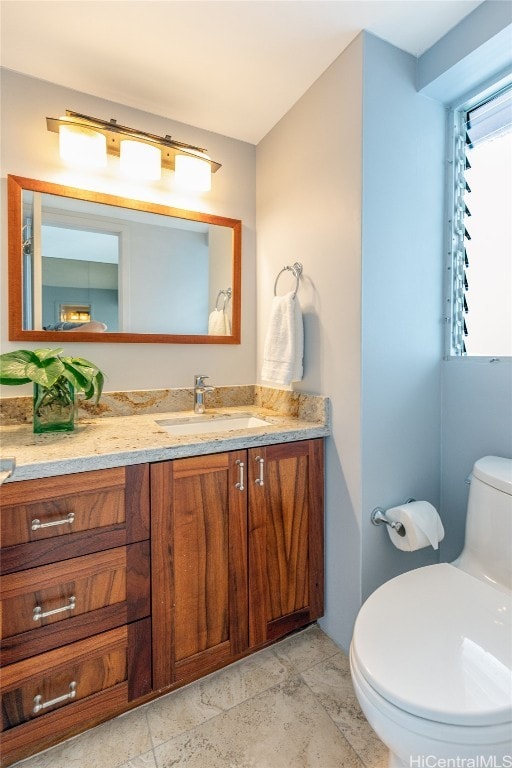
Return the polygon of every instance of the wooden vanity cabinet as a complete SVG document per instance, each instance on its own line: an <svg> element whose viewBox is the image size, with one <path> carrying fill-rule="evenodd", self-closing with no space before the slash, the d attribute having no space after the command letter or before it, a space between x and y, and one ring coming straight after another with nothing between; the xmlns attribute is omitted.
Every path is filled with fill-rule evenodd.
<svg viewBox="0 0 512 768"><path fill-rule="evenodd" d="M319 439L158 463L151 466L153 600L152 604L154 685L157 689L196 678L321 616L323 610L323 442Z"/></svg>
<svg viewBox="0 0 512 768"><path fill-rule="evenodd" d="M149 542L149 465L139 465L5 484L0 491L1 562L0 566L1 614L2 765L8 765L125 710L129 703L151 691L150 547Z"/></svg>
<svg viewBox="0 0 512 768"><path fill-rule="evenodd" d="M4 484L0 491L0 567L2 695L1 766L6 766L128 710L131 706L211 672L320 617L323 611L323 439L315 439L271 446Z"/></svg>

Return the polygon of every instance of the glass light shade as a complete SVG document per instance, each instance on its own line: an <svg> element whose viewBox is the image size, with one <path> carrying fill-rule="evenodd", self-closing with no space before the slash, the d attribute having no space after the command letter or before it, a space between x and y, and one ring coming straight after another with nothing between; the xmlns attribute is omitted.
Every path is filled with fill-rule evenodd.
<svg viewBox="0 0 512 768"><path fill-rule="evenodd" d="M107 163L106 138L104 135L91 129L87 129L80 126L64 125L59 125L59 145L60 157L65 161L75 165L85 166L91 168L98 168L105 167Z"/></svg>
<svg viewBox="0 0 512 768"><path fill-rule="evenodd" d="M199 192L210 191L211 187L211 168L208 162L198 157L194 157L187 155L177 154L175 158L175 179L178 186L183 189Z"/></svg>
<svg viewBox="0 0 512 768"><path fill-rule="evenodd" d="M139 180L152 181L160 179L161 175L161 152L159 148L138 141L128 140L122 140L120 143L120 166L122 171L131 177Z"/></svg>

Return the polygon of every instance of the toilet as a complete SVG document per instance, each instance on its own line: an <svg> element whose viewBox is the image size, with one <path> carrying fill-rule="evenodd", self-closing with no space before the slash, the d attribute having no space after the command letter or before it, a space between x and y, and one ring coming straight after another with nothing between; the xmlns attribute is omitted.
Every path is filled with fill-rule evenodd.
<svg viewBox="0 0 512 768"><path fill-rule="evenodd" d="M422 768L439 765L512 766L512 459L488 456L475 462L471 477L464 550L456 561L414 569L389 581L376 590L363 605L356 620L350 651L350 666L355 692L367 720L390 751L389 768Z"/></svg>

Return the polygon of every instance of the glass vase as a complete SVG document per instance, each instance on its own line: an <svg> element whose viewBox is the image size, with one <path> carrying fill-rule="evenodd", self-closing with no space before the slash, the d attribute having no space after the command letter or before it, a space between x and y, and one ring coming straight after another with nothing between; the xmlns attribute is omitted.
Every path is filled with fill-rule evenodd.
<svg viewBox="0 0 512 768"><path fill-rule="evenodd" d="M51 387L47 387L34 383L33 410L33 432L38 434L47 432L64 431L72 431L74 428L75 406L73 385L67 379L61 378Z"/></svg>

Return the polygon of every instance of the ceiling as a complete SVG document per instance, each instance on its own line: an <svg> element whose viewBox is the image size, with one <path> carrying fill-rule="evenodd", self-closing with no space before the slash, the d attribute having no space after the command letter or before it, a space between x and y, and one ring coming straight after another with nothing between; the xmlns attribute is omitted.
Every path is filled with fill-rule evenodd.
<svg viewBox="0 0 512 768"><path fill-rule="evenodd" d="M9 69L254 144L266 134L363 28L418 57L480 4L481 0L0 0L1 64Z"/></svg>

